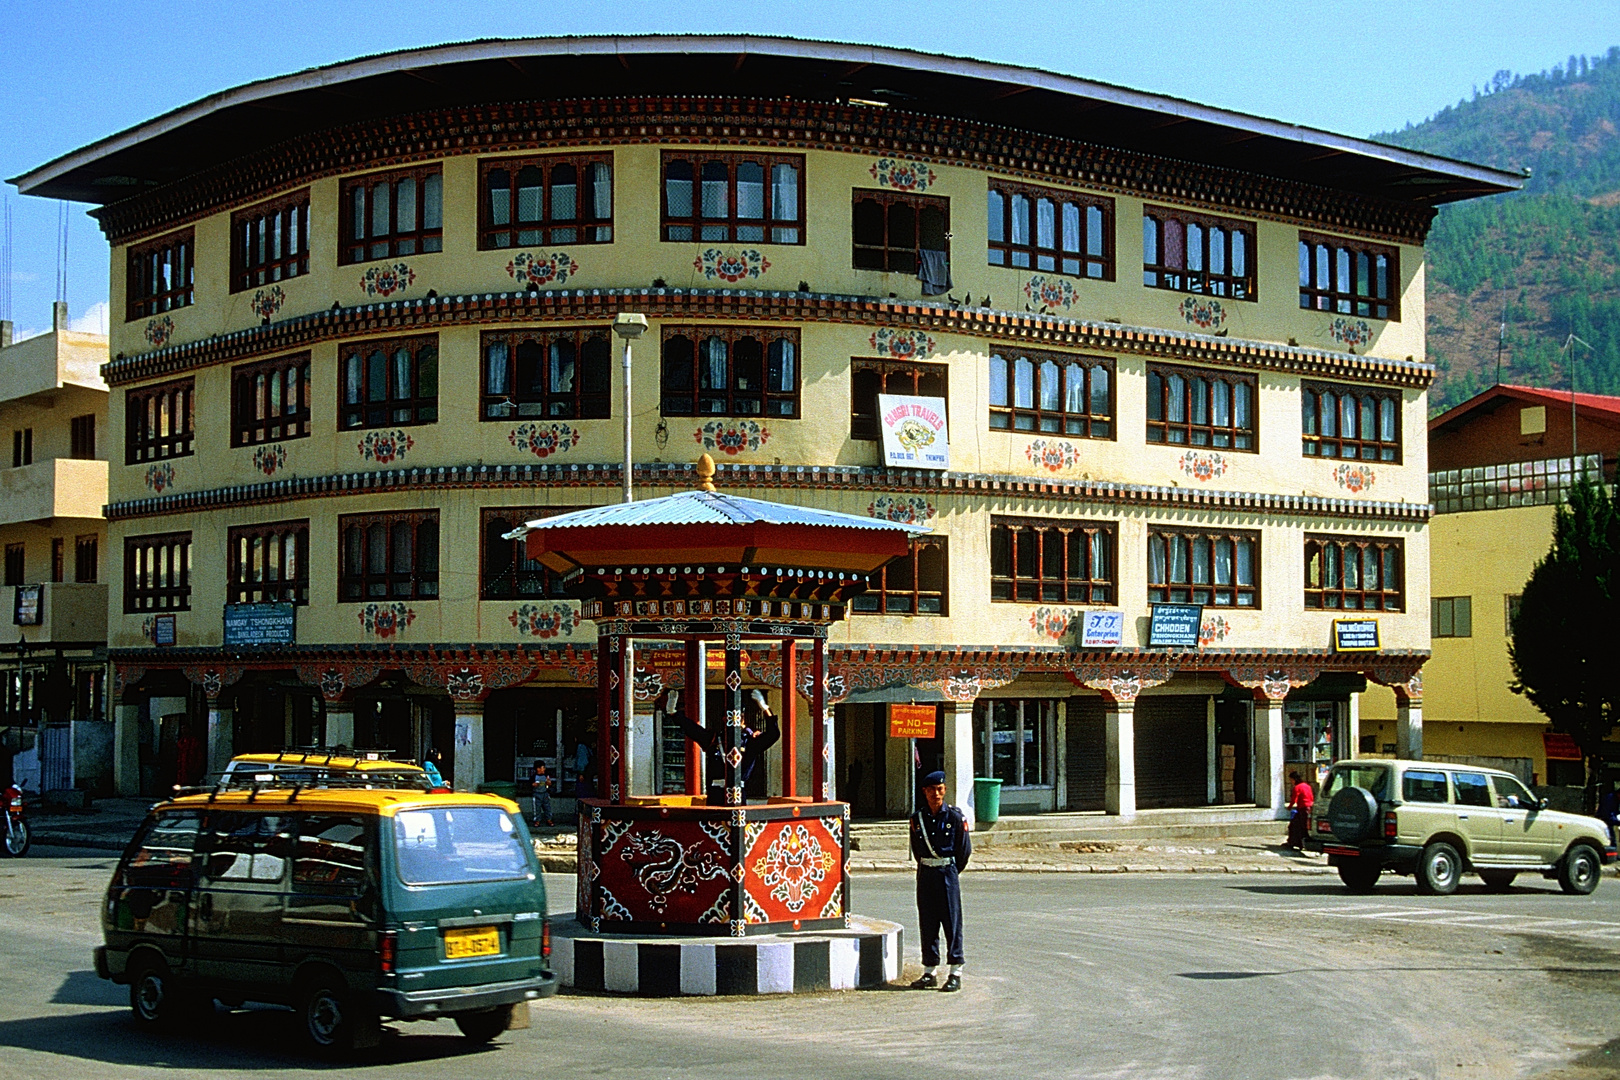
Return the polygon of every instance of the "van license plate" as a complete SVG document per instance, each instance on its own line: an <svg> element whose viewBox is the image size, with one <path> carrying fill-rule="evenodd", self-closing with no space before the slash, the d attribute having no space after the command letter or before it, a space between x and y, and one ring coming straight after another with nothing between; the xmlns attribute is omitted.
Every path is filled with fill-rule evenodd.
<svg viewBox="0 0 1620 1080"><path fill-rule="evenodd" d="M445 932L445 955L447 959L456 959L499 954L500 950L499 932L494 928L485 927L467 929L449 930Z"/></svg>

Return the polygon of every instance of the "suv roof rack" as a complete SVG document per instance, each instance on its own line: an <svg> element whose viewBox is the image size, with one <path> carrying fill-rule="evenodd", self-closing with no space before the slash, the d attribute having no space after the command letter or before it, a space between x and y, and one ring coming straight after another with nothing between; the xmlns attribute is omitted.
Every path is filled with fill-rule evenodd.
<svg viewBox="0 0 1620 1080"><path fill-rule="evenodd" d="M243 770L232 774L220 774L218 780L210 785L173 786L173 797L207 794L210 804L222 793L247 791L251 802L260 791L276 791L291 790L295 799L300 791L335 789L368 790L403 790L425 792L433 790L425 775L415 770L371 770L329 769L317 764L305 769L283 769L254 773Z"/></svg>

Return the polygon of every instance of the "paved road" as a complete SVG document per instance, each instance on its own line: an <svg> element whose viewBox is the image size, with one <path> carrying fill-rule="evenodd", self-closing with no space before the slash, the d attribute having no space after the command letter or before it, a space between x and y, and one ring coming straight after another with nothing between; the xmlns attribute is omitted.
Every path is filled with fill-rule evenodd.
<svg viewBox="0 0 1620 1080"><path fill-rule="evenodd" d="M1419 898L1405 879L1388 882L1371 897L1352 897L1328 879L1254 875L969 875L966 885L970 967L966 990L955 996L900 991L734 1000L626 1000L569 994L536 1007L533 1028L469 1052L448 1022L399 1026L371 1067L324 1068L297 1052L290 1014L265 1008L218 1015L210 1031L162 1040L133 1031L122 989L98 981L89 968L97 902L111 865L105 853L42 848L25 860L0 863L0 1047L0 1077L231 1076L256 1071L376 1076L380 1066L492 1080L551 1076L880 1078L941 1076L1249 1078L1324 1077L1556 1077L1585 1080L1620 1076L1620 882L1609 876L1594 898L1569 898L1538 878L1506 895L1488 895L1472 880L1451 899ZM856 878L856 909L915 925L906 877L880 874ZM553 907L568 906L567 878L552 883Z"/></svg>

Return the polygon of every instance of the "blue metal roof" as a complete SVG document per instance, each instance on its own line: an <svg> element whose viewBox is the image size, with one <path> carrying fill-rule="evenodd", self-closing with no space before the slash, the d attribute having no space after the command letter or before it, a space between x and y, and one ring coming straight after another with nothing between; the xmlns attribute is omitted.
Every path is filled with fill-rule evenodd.
<svg viewBox="0 0 1620 1080"><path fill-rule="evenodd" d="M933 531L929 527L737 496L719 492L696 490L638 502L612 504L530 521L506 536L517 539L531 531L612 526L740 525L756 523L902 532L915 536Z"/></svg>

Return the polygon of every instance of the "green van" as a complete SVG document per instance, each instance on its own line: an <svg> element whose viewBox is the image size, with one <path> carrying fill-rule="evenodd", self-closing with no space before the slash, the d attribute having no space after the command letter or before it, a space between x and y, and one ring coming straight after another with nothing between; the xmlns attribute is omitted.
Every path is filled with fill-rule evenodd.
<svg viewBox="0 0 1620 1080"><path fill-rule="evenodd" d="M94 952L97 975L128 986L136 1021L154 1027L212 1012L216 999L234 1007L249 1000L291 1006L309 1043L322 1051L376 1046L381 1020L454 1019L467 1038L487 1042L508 1028L527 1027L529 1001L554 995L558 982L549 965L550 933L544 886L528 834L515 804L490 796L296 785L183 796L155 806L121 858L101 909L105 944Z"/></svg>

